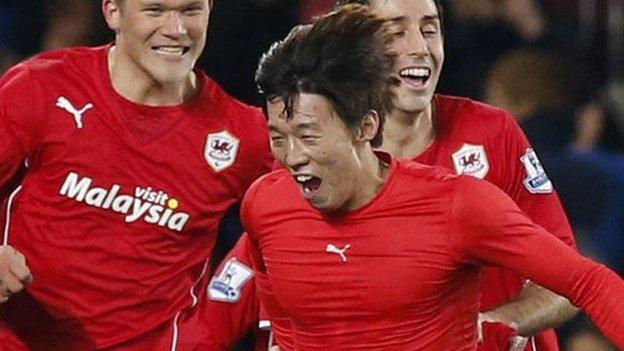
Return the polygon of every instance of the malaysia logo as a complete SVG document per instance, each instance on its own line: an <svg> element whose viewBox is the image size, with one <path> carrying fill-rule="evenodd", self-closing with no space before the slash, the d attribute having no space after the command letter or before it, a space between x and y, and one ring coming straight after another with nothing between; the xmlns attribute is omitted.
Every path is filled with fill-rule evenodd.
<svg viewBox="0 0 624 351"><path fill-rule="evenodd" d="M527 190L533 194L542 193L551 193L553 190L553 186L539 160L535 151L530 147L520 159L526 171L527 175L523 182Z"/></svg>
<svg viewBox="0 0 624 351"><path fill-rule="evenodd" d="M241 296L241 290L249 280L253 277L253 270L234 258L231 258L225 265L221 272L217 276L213 277L208 287L208 295L213 300L232 303L237 302Z"/></svg>
<svg viewBox="0 0 624 351"><path fill-rule="evenodd" d="M222 131L215 134L208 134L204 151L204 156L207 162L215 171L219 172L233 165L236 159L239 147L239 140L228 132L226 131Z"/></svg>
<svg viewBox="0 0 624 351"><path fill-rule="evenodd" d="M81 177L76 173L70 172L60 189L59 194L90 206L112 211L124 215L125 223L133 223L141 219L146 222L175 231L181 232L191 216L187 213L177 211L180 205L180 201L164 192L155 190L150 187L135 187L134 195L121 194L121 185L117 184L112 185L109 189L93 186L93 179L86 177Z"/></svg>
<svg viewBox="0 0 624 351"><path fill-rule="evenodd" d="M456 173L469 175L477 178L484 179L489 171L489 164L485 150L482 145L474 145L465 143L459 150L452 154L452 158Z"/></svg>

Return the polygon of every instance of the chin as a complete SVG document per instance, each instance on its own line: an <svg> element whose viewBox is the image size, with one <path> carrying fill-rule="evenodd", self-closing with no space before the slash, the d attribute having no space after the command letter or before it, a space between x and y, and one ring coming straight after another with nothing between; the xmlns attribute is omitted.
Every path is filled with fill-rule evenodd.
<svg viewBox="0 0 624 351"><path fill-rule="evenodd" d="M178 83L185 80L190 75L191 70L185 69L184 70L180 70L173 72L170 71L165 73L163 72L158 72L153 75L158 82L162 84L167 84Z"/></svg>

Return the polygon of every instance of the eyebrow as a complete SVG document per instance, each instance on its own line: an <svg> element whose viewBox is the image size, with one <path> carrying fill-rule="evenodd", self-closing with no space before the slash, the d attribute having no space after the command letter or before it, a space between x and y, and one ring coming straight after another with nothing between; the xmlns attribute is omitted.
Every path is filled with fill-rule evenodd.
<svg viewBox="0 0 624 351"><path fill-rule="evenodd" d="M426 15L421 19L424 21L440 21L440 16L438 15Z"/></svg>
<svg viewBox="0 0 624 351"><path fill-rule="evenodd" d="M296 125L295 128L300 129L313 129L317 128L319 124L316 122L301 122ZM275 125L269 124L268 127L269 131L280 133L282 132Z"/></svg>

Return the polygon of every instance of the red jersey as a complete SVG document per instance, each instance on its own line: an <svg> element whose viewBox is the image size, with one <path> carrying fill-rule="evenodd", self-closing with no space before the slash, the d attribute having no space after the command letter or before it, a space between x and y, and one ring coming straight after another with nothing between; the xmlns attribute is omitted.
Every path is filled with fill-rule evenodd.
<svg viewBox="0 0 624 351"><path fill-rule="evenodd" d="M14 296L1 307L0 349L18 334L21 342L35 349L92 349L111 348L163 326L173 335L166 349L186 350L185 336L176 323L184 319L206 295L208 259L215 245L217 225L226 210L241 199L248 186L260 175L271 169L271 160L265 119L259 109L249 107L228 96L220 87L202 72L196 71L201 88L194 98L179 106L152 107L134 103L117 94L112 86L107 67L108 47L76 48L39 55L11 69L0 81L0 187L26 162L28 168L20 187L8 199L3 240L23 253L35 279L26 294Z"/></svg>
<svg viewBox="0 0 624 351"><path fill-rule="evenodd" d="M287 171L277 171L258 180L247 193L242 206L242 218L256 253L254 265L270 282L275 298L262 300L270 315L286 314L292 322L295 350L473 350L477 347L476 322L479 305L479 278L482 265L499 265L519 272L540 284L566 296L585 309L603 331L620 345L624 346L624 301L618 298L624 293L624 284L615 273L583 257L530 220L505 194L491 184L468 177L452 175L440 168L434 168L407 161L393 161L385 185L371 202L359 209L339 217L328 217L310 206L301 196L296 182Z"/></svg>
<svg viewBox="0 0 624 351"><path fill-rule="evenodd" d="M465 174L487 180L505 192L531 220L556 236L571 247L577 249L571 228L557 194L538 158L513 116L501 109L465 98L437 95L434 100L435 104L435 140L424 152L413 160L425 164L442 166L452 170L458 174ZM483 272L481 294L481 311L489 311L516 297L520 291L525 279L517 273L507 269L496 267L486 267ZM557 339L553 329L539 334L527 344L527 350L558 351Z"/></svg>
<svg viewBox="0 0 624 351"><path fill-rule="evenodd" d="M506 193L533 222L538 224L570 246L576 248L571 228L555 191L529 142L513 117L503 110L468 99L441 95L435 95L435 118L436 138L426 150L413 160L425 164L442 166L460 174L465 174L490 181ZM517 296L525 279L515 272L508 269L497 267L487 267L483 269L481 297L481 312L491 310ZM539 345L539 351L558 351L556 335L550 330L541 333L526 346L528 350L534 345ZM240 247L230 257L249 264L248 254L241 253ZM239 244L243 250L245 245L242 239ZM255 298L252 293L243 297Z"/></svg>

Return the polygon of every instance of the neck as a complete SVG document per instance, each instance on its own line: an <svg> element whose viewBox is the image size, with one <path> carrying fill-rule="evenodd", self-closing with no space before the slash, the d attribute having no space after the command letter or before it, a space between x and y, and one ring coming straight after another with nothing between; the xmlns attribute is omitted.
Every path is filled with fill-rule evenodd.
<svg viewBox="0 0 624 351"><path fill-rule="evenodd" d="M356 196L351 202L348 211L352 211L362 207L371 202L381 190L386 182L388 177L389 165L386 164L375 155L369 144L367 144L363 153L358 158L360 169L357 179L353 181L353 184L358 184L358 191L356 192Z"/></svg>
<svg viewBox="0 0 624 351"><path fill-rule="evenodd" d="M111 83L116 92L125 98L136 103L152 106L168 106L179 105L190 99L194 95L197 90L197 77L193 71L184 79L179 81L162 83L155 80L149 73L137 66L125 55L120 54L114 45L108 52L108 67Z"/></svg>
<svg viewBox="0 0 624 351"><path fill-rule="evenodd" d="M384 128L383 141L382 148L387 151L394 157L404 159L411 159L421 154L433 141L435 137L433 122L433 102L422 111L415 113L408 113L396 110L387 117Z"/></svg>

